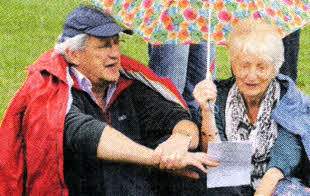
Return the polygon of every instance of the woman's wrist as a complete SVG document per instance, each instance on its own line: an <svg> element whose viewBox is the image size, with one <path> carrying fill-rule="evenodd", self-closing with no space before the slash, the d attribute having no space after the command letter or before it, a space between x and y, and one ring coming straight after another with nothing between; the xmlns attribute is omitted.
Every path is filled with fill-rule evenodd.
<svg viewBox="0 0 310 196"><path fill-rule="evenodd" d="M205 109L201 108L202 116L205 117L210 118L208 117L213 117L214 115L212 111L212 109L208 108L203 108Z"/></svg>

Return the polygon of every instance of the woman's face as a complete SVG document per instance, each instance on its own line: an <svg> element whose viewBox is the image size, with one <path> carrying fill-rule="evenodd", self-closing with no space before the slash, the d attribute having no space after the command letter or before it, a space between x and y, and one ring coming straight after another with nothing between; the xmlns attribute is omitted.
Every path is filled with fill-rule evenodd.
<svg viewBox="0 0 310 196"><path fill-rule="evenodd" d="M267 89L271 80L276 76L276 72L273 65L267 62L262 58L258 56L247 53L241 53L237 55L232 60L232 70L235 76L238 87L241 94L246 98L259 98L263 96Z"/></svg>

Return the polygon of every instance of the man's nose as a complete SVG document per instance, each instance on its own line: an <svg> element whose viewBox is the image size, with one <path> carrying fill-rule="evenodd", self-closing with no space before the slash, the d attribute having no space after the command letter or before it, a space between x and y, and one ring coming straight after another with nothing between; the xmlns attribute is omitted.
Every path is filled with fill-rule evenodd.
<svg viewBox="0 0 310 196"><path fill-rule="evenodd" d="M120 50L120 46L116 44L113 44L110 51L108 55L109 55L110 58L119 58L121 54Z"/></svg>

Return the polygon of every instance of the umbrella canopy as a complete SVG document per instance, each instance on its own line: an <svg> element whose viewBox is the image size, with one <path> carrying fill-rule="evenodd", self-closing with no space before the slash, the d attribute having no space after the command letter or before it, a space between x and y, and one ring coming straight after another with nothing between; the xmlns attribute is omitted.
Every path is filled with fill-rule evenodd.
<svg viewBox="0 0 310 196"><path fill-rule="evenodd" d="M271 24L277 28L279 33L284 37L289 34L298 29L305 26L310 23L310 0L255 0L255 5L254 12L252 12L254 17L260 17L264 19L267 23Z"/></svg>
<svg viewBox="0 0 310 196"><path fill-rule="evenodd" d="M122 23L149 42L156 45L165 44L196 44L203 40L208 40L208 34L210 30L210 39L215 41L220 45L225 45L225 40L235 24L241 19L251 16L255 18L261 18L277 27L278 31L283 37L288 34L310 23L310 3L306 0L87 0L97 7L101 8L112 15L115 19ZM209 9L211 9L211 24L209 24Z"/></svg>

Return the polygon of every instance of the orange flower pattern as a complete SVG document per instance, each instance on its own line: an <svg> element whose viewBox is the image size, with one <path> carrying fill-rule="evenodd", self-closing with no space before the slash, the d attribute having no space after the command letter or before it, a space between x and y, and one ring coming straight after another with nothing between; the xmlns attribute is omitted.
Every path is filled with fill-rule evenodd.
<svg viewBox="0 0 310 196"><path fill-rule="evenodd" d="M263 19L268 23L274 25L282 36L284 36L310 23L310 4L308 0L84 0L104 10L111 15L117 20L129 28L133 29L135 33L141 36L147 41L153 44L195 44L207 38L210 30L212 40L213 39L220 45L225 45L225 41L229 33L237 22L239 20L250 16L256 19ZM208 8L212 9L210 29L208 23L209 19Z"/></svg>

